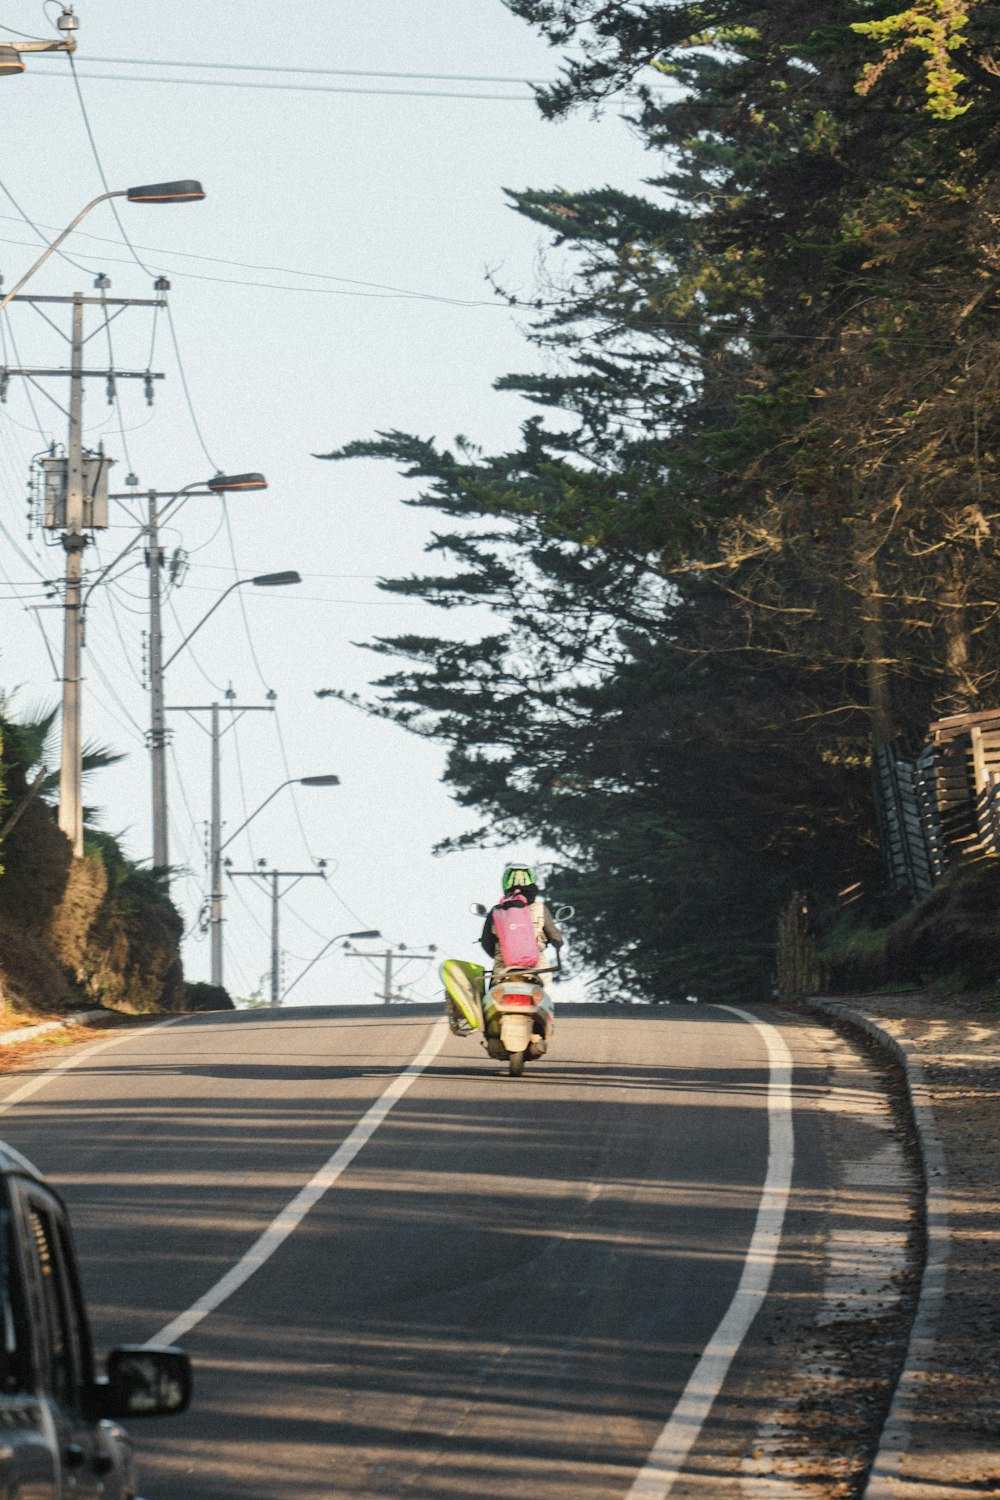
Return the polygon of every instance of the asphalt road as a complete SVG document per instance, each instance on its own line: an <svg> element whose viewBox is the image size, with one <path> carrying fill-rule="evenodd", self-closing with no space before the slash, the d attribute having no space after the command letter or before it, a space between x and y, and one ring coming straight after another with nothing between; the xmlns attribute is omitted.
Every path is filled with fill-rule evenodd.
<svg viewBox="0 0 1000 1500"><path fill-rule="evenodd" d="M756 1222L768 1160L768 1058L760 1030L729 1011L689 1006L647 1010L575 1005L561 1010L552 1056L512 1081L469 1038L449 1038L328 1191L251 1277L181 1339L196 1363L196 1403L184 1417L132 1425L149 1500L329 1500L333 1497L625 1498L735 1294ZM218 1282L331 1155L423 1047L438 1013L425 1006L212 1014L145 1031L85 1058L0 1119L0 1133L50 1175L69 1200L99 1347L149 1339ZM819 1131L797 1118L797 1192L822 1196L829 1165ZM796 1088L816 1088L816 1058L799 1054ZM791 1259L776 1272L785 1296L808 1271ZM754 1367L756 1323L737 1356L743 1372ZM801 1048L794 1026L784 1033L794 1053ZM5 1078L0 1101L25 1077Z"/></svg>

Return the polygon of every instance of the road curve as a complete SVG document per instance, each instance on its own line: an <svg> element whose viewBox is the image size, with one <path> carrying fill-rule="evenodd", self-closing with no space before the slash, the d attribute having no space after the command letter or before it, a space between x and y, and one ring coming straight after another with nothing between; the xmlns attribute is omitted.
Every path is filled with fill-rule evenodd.
<svg viewBox="0 0 1000 1500"><path fill-rule="evenodd" d="M509 1080L470 1039L449 1037L323 1196L256 1272L184 1337L198 1370L195 1409L171 1422L135 1424L149 1500L330 1500L334 1497L529 1497L533 1500L627 1497L737 1290L758 1214L768 1161L768 1056L760 1029L726 1009L570 1006L561 1010L553 1055L520 1080ZM151 1337L216 1285L344 1141L423 1048L437 1015L428 1007L358 1007L208 1015L145 1031L81 1061L6 1113L0 1132L52 1176L70 1203L99 1347ZM802 1120L807 1191L821 1194L826 1166L819 1136ZM805 1271L790 1264L780 1270L787 1290ZM25 1081L22 1073L4 1080L0 1103ZM740 1358L753 1361L753 1327Z"/></svg>

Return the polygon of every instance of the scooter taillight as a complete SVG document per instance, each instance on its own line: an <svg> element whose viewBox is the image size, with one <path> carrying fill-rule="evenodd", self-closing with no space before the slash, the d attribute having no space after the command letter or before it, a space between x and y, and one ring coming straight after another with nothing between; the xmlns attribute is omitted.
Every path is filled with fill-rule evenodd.
<svg viewBox="0 0 1000 1500"><path fill-rule="evenodd" d="M507 989L504 993L500 1003L505 1006L513 1006L534 1007L538 1002L538 997L536 993L530 990L520 991Z"/></svg>

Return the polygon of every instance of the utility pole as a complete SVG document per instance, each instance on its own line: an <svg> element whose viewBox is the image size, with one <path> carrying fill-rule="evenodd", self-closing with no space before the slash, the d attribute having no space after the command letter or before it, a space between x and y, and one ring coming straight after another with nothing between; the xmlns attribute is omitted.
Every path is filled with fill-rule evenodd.
<svg viewBox="0 0 1000 1500"><path fill-rule="evenodd" d="M277 1007L281 1002L280 948L279 934L280 898L287 894L304 878L326 878L324 869L305 871L283 871L273 868L269 871L262 869L246 871L227 871L231 878L268 879L270 883L271 919L271 1007ZM293 883L283 890L280 885L281 879L289 879Z"/></svg>
<svg viewBox="0 0 1000 1500"><path fill-rule="evenodd" d="M209 734L211 741L211 800L209 850L210 880L210 928L211 984L223 986L223 895L222 884L221 753L220 744L222 736L236 725L237 718L233 716L225 728L220 728L220 704L214 701L211 705L189 706L165 706L164 711L184 712L192 716L206 712L210 717ZM229 700L225 706L227 714L241 716L246 713L256 711L274 712L274 704L256 705L241 705Z"/></svg>
<svg viewBox="0 0 1000 1500"><path fill-rule="evenodd" d="M163 550L159 543L157 493L151 489L148 493L148 544L146 550L146 561L149 572L149 659L151 710L151 725L149 735L152 790L152 863L155 868L166 869L169 864L166 773L166 732L162 654L161 597L161 576Z"/></svg>
<svg viewBox="0 0 1000 1500"><path fill-rule="evenodd" d="M393 986L393 975L394 965L398 965L401 969L411 962L419 960L429 961L437 952L436 945L431 945L423 952L409 949L406 944L399 944L396 949L388 948L383 952L375 953L349 952L346 957L365 959L373 963L381 961L383 966L383 985L381 997L385 1002L406 998L395 992Z"/></svg>
<svg viewBox="0 0 1000 1500"><path fill-rule="evenodd" d="M165 718L164 691L164 672L230 592L246 583L273 586L301 581L299 574L289 571L238 580L221 593L216 602L165 661L163 657L161 610L161 580L164 552L159 541L158 493L152 489L148 493L148 520L140 535L149 535L145 561L149 570L149 658L151 725L148 737L151 759L152 797L153 866L169 870L166 756L168 740ZM174 503L182 497L217 494L237 488L256 489L267 488L263 476L258 474L231 476L219 474L201 489L193 485L174 493L171 498ZM131 499L132 495L111 495L111 499Z"/></svg>
<svg viewBox="0 0 1000 1500"><path fill-rule="evenodd" d="M83 855L82 784L82 628L81 595L83 551L88 542L83 530L84 488L82 466L82 382L83 310L82 294L75 294L73 300L71 346L70 395L64 525L61 541L66 554L66 573L64 603L64 645L62 735L58 821L61 829L71 842L76 858Z"/></svg>
<svg viewBox="0 0 1000 1500"><path fill-rule="evenodd" d="M67 449L65 459L54 453L41 461L45 488L45 529L61 531L66 556L60 790L58 821L78 858L83 854L82 781L82 672L83 616L81 601L84 551L92 531L107 528L107 475L111 460L84 452L82 441L83 380L98 377L110 382L124 377L145 380L147 399L151 399L152 382L164 376L154 372L83 368L84 307L91 304L103 307L166 306L165 299L110 299L105 296L89 297L78 291L70 296L16 295L6 300L32 304L59 304L72 306L70 368L0 367L0 391L12 375L35 381L41 378L70 378Z"/></svg>

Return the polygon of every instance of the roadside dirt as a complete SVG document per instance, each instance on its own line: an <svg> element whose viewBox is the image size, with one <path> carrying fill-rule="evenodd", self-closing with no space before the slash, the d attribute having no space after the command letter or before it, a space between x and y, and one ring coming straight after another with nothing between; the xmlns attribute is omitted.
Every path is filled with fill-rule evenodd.
<svg viewBox="0 0 1000 1500"><path fill-rule="evenodd" d="M921 1387L920 1405L904 1464L900 1500L954 1500L972 1494L1000 1495L1000 1416L996 1394L1000 1375L1000 1011L997 997L908 995L836 997L915 1049L921 1059L946 1160L946 1191L951 1237L944 1307Z"/></svg>
<svg viewBox="0 0 1000 1500"><path fill-rule="evenodd" d="M151 1017L109 1013L107 1019L84 1024L70 1021L56 1029L22 1041L2 1043L3 1031L17 1030L49 1020L60 1020L57 1016L14 1017L7 1015L0 1017L0 1074L16 1071L41 1059L57 1064L61 1053L68 1048L105 1039L110 1032L149 1024Z"/></svg>

